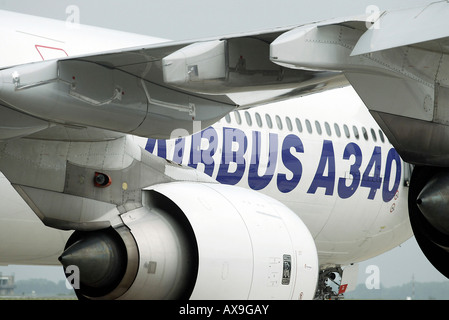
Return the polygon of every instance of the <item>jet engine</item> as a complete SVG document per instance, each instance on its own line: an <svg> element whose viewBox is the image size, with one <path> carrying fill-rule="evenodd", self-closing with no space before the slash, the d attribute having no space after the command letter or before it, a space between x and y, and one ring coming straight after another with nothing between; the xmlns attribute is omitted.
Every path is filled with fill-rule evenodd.
<svg viewBox="0 0 449 320"><path fill-rule="evenodd" d="M416 239L421 249L427 258L439 272L449 278L449 177L449 171L444 168L421 166L416 166L413 171L410 183L409 198L409 212L411 225Z"/></svg>
<svg viewBox="0 0 449 320"><path fill-rule="evenodd" d="M296 214L278 201L257 192L237 187L210 183L182 182L170 182L143 189L143 206L121 214L122 223L110 228L94 231L76 231L69 240L60 260L66 270L75 266L79 272L79 286L74 286L78 297L90 299L286 299L314 299L319 270L317 252L313 238L307 228Z"/></svg>

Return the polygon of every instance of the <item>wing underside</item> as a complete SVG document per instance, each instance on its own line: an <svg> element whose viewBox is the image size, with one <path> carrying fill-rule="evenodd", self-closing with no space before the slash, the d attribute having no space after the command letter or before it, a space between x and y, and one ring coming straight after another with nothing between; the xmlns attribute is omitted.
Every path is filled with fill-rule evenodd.
<svg viewBox="0 0 449 320"><path fill-rule="evenodd" d="M116 133L158 138L170 138L175 130L177 135L186 135L209 126L234 109L247 107L307 94L348 84L341 72L314 71L296 70L282 67L270 61L270 43L286 30L274 31L192 42L165 42L148 46L59 59L9 67L0 71L2 82L0 93L4 113L9 115L0 125L0 135L3 140L16 137L34 135L59 139L94 139L115 138ZM16 124L12 119L19 119Z"/></svg>
<svg viewBox="0 0 449 320"><path fill-rule="evenodd" d="M368 21L367 29L342 23L300 27L283 34L272 45L272 60L284 66L297 69L342 72L360 96L397 150L406 161L418 164L445 166L449 164L449 147L445 142L449 136L449 54L448 47L449 39L448 24L449 5L444 0L421 7L394 11L380 12L373 21Z"/></svg>

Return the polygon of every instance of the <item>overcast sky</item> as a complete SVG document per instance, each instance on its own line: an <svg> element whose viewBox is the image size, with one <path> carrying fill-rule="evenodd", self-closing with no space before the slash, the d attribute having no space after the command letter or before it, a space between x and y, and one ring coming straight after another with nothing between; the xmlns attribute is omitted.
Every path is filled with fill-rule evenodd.
<svg viewBox="0 0 449 320"><path fill-rule="evenodd" d="M158 0L144 1L130 0L126 1L108 0L82 1L68 0L0 0L0 9L9 10L63 20L66 20L70 13L70 6L75 6L79 11L80 23L149 35L175 40L191 39L285 26L295 25L342 16L349 16L364 13L370 5L380 9L399 8L405 5L410 6L421 5L432 1L414 0L395 1L391 0L330 0L326 1L282 0L273 1L259 0ZM448 281L435 270L420 251L413 237L400 247L361 264L359 281L363 283L368 275L365 273L366 267L373 264L379 266L382 284L388 286L399 285L410 281L413 274L416 281ZM15 272L17 280L38 277L45 277L54 281L64 278L61 269L42 267L35 268L11 267L0 267L0 272L8 273Z"/></svg>

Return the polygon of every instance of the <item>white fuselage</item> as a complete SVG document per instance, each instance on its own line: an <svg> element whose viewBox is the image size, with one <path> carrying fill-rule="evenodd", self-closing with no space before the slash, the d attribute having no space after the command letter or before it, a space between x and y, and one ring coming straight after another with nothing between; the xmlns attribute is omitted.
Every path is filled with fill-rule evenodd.
<svg viewBox="0 0 449 320"><path fill-rule="evenodd" d="M347 87L319 94L235 112L204 131L189 137L166 141L149 139L146 144L146 150L170 160L197 168L221 182L260 191L282 202L300 216L310 230L316 242L321 264L346 264L361 261L391 249L408 239L412 235L408 219L407 202L408 188L404 183L408 173L408 165L401 160L381 131L353 89ZM271 120L271 128L267 120L268 115Z"/></svg>
<svg viewBox="0 0 449 320"><path fill-rule="evenodd" d="M364 260L384 252L402 243L412 235L407 212L407 189L404 185L406 167L392 147L379 131L378 127L352 88L344 88L324 93L255 108L243 111L231 114L203 132L175 141L157 141L138 138L147 150L174 161L195 167L223 183L240 186L260 191L282 202L300 216L310 230L316 242L321 265L350 263ZM118 32L0 11L0 32L4 40L0 43L0 66L4 67L33 62L161 42L161 39ZM58 250L63 247L67 236L43 226L5 179L1 177L2 186L14 200L11 207L7 200L2 202L0 232L2 241L0 263L47 264L55 263ZM18 247L32 243L44 249L38 252L30 245L26 251ZM52 243L51 252L45 252L45 243ZM267 124L267 114L271 117L272 125ZM282 123L282 129L278 126L277 115ZM32 230L37 229L39 242ZM350 133L348 138L345 132L345 125ZM354 126L360 135L355 137ZM301 122L302 130L299 129L297 121ZM258 125L257 114L262 118ZM311 124L309 133L307 121Z"/></svg>

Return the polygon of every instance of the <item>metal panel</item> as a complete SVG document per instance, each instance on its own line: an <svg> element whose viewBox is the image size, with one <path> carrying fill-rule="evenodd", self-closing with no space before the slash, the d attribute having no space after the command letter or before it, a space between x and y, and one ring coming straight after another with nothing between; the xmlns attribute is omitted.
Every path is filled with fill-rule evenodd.
<svg viewBox="0 0 449 320"><path fill-rule="evenodd" d="M382 15L376 25L365 32L358 42L351 55L354 56L404 46L415 44L438 39L441 39L449 36L449 21L447 18L449 14L449 7L446 1L436 1L426 5L413 8L387 12ZM446 46L445 52L448 52ZM439 50L443 49L440 46Z"/></svg>

